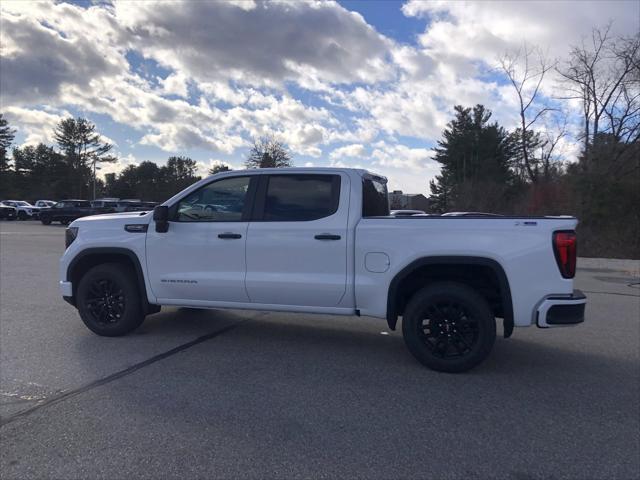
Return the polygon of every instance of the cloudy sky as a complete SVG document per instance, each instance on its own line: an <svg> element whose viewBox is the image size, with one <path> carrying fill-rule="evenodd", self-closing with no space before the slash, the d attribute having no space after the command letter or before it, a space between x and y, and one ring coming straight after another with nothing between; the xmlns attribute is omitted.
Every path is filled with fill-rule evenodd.
<svg viewBox="0 0 640 480"><path fill-rule="evenodd" d="M93 1L35 3L4 0L0 4L0 109L18 132L16 143L52 142L51 129L61 118L71 115L88 117L113 144L121 161L107 169L120 169L129 164L149 160L163 163L170 155L187 155L199 162L201 173L218 161L240 169L253 137L273 133L290 146L297 166L362 166L390 177L391 187L413 192L426 192L428 180L439 170L430 152L456 105L482 103L494 111L494 118L509 128L515 125L517 113L513 91L496 68L498 56L527 44L539 46L552 58L565 58L571 45L579 43L593 28L611 21L616 35L631 35L639 30L640 1L497 2L351 1L332 2L194 1L183 3L172 1ZM543 90L551 97L558 90L552 77ZM564 151L569 159L574 148L568 141Z"/></svg>

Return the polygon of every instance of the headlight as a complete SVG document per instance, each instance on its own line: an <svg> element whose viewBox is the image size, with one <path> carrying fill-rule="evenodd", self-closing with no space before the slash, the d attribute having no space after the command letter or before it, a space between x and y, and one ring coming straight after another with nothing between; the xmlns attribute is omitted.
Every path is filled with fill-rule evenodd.
<svg viewBox="0 0 640 480"><path fill-rule="evenodd" d="M68 248L71 244L77 237L78 231L78 227L68 227L65 231L65 248Z"/></svg>

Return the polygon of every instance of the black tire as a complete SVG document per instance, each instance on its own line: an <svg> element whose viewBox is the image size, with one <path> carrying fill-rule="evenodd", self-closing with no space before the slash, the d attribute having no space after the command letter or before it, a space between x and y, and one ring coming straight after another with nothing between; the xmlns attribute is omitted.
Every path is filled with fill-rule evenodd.
<svg viewBox="0 0 640 480"><path fill-rule="evenodd" d="M126 266L115 263L105 263L91 268L81 279L78 286L76 297L76 303L81 317L86 326L93 332L99 335L111 337L124 335L133 331L143 323L145 316L143 312L138 288L136 284L134 272Z"/></svg>
<svg viewBox="0 0 640 480"><path fill-rule="evenodd" d="M23 221L27 220L28 216L26 212L22 211L19 211L18 214L18 219L22 221Z"/></svg>
<svg viewBox="0 0 640 480"><path fill-rule="evenodd" d="M51 223L51 219L47 218L42 218L41 221L42 224L45 225L50 225Z"/></svg>
<svg viewBox="0 0 640 480"><path fill-rule="evenodd" d="M410 300L404 311L402 329L406 346L416 359L426 366L437 371L453 373L465 372L479 364L489 355L496 337L496 324L494 315L486 300L474 289L464 284L453 282L436 282L418 291Z"/></svg>

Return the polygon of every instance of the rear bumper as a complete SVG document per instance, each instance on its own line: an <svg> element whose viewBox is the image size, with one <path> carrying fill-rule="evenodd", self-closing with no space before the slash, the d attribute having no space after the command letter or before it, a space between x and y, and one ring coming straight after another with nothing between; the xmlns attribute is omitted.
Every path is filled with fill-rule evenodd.
<svg viewBox="0 0 640 480"><path fill-rule="evenodd" d="M550 296L544 299L539 305L536 312L536 323L538 327L544 328L575 325L584 322L584 315L586 304L586 296L579 290L575 290L571 295L563 296Z"/></svg>

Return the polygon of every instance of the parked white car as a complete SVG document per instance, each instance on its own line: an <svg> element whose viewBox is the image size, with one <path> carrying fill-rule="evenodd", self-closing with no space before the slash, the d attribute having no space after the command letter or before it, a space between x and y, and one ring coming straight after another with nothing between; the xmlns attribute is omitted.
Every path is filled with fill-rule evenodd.
<svg viewBox="0 0 640 480"><path fill-rule="evenodd" d="M25 220L34 218L38 218L40 208L33 205L25 201L8 200L4 200L1 202L7 205L12 206L17 209L17 215L19 220Z"/></svg>
<svg viewBox="0 0 640 480"><path fill-rule="evenodd" d="M77 307L86 326L98 335L119 336L135 330L148 314L158 312L163 305L202 308L248 309L378 317L385 320L392 331L401 317L403 337L410 352L425 365L438 371L461 372L474 367L490 354L496 335L496 318L502 318L504 336L509 338L515 326L558 327L583 323L586 298L573 285L576 263L575 217L538 217L390 216L385 178L357 169L250 169L220 173L190 186L150 212L117 213L76 219L66 231L66 250L60 261L60 290L65 300Z"/></svg>

